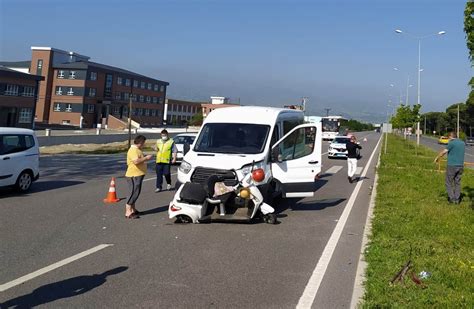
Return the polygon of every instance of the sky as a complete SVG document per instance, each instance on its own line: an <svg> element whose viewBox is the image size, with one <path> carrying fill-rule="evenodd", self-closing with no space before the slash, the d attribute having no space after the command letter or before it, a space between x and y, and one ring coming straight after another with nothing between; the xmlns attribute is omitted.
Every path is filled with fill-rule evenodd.
<svg viewBox="0 0 474 309"><path fill-rule="evenodd" d="M452 104L465 101L469 91L467 84L473 73L468 57L463 26L464 0L223 0L177 0L173 1L149 0L122 1L106 0L58 1L54 0L0 0L0 61L28 60L31 56L30 46L49 46L90 56L92 61L113 65L169 82L168 94L170 98L207 101L211 95L226 96L245 105L281 106L300 103L303 96L308 97L307 112L314 115L324 114L324 108L331 108L330 114L340 114L364 121L382 121L392 108L386 105L398 105L400 98L405 102L408 76L410 80L408 103L413 105L417 100L418 41L407 35L422 36L447 31L443 36L431 36L421 41L421 101L424 111L442 111ZM405 34L395 34L395 29L402 29Z"/></svg>

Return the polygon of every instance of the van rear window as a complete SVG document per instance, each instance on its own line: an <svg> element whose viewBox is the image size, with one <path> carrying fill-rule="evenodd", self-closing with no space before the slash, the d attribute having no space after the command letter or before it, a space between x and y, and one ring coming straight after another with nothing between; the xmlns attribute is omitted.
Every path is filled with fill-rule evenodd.
<svg viewBox="0 0 474 309"><path fill-rule="evenodd" d="M208 123L204 125L193 151L212 153L246 154L254 154L263 153L269 133L270 126L266 125L231 123Z"/></svg>
<svg viewBox="0 0 474 309"><path fill-rule="evenodd" d="M35 142L34 138L30 135L7 134L5 135L0 135L0 155L4 155L24 151L31 148L35 146Z"/></svg>

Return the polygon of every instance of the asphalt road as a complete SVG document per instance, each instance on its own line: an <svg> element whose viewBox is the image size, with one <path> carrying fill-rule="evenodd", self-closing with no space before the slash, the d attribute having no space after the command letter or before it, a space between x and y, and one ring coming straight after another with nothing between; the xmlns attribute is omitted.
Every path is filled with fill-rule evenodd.
<svg viewBox="0 0 474 309"><path fill-rule="evenodd" d="M359 179L359 183L348 184L346 160L330 160L323 155L323 177L317 182L318 188L313 198L285 200L274 206L279 212L279 225L218 223L179 225L168 219L167 209L174 192L154 193L154 174L151 167L136 207L145 214L138 220L124 219L124 202L108 205L102 202L108 189L110 177L117 176L117 189L119 197L126 197L126 183L123 177L125 162L124 155L91 156L87 155L60 155L41 158L42 177L34 186L32 192L21 196L5 191L0 192L0 205L3 215L0 219L0 308L41 306L55 308L283 308L295 307L302 298L310 299L313 308L330 308L349 307L351 299L378 152L374 151L381 135L377 133L367 132L358 134L363 147L359 173L365 168L373 151L374 156L365 178ZM322 279L317 290L308 280ZM328 258L322 258L332 246L335 252ZM327 152L328 143L324 143L322 152ZM314 301L310 294L316 290ZM338 229L341 237L335 239Z"/></svg>
<svg viewBox="0 0 474 309"><path fill-rule="evenodd" d="M446 145L442 145L438 143L437 139L431 137L425 136L420 136L420 144L424 145L434 150L439 152L442 149L446 148ZM465 162L472 163L474 163L474 146L466 146L465 151ZM416 136L412 136L411 139L412 140L416 142Z"/></svg>

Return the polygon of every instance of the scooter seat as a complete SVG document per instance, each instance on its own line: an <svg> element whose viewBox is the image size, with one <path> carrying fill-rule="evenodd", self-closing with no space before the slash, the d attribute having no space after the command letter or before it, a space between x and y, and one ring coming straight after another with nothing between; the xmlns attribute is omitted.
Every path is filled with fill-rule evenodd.
<svg viewBox="0 0 474 309"><path fill-rule="evenodd" d="M180 193L180 200L191 204L203 204L206 199L208 196L208 194L201 184L194 183L188 182L189 183L185 183Z"/></svg>

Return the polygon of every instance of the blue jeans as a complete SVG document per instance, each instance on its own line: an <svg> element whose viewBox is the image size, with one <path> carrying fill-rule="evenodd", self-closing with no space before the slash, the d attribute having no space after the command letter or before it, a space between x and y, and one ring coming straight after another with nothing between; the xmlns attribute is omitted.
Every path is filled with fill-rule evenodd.
<svg viewBox="0 0 474 309"><path fill-rule="evenodd" d="M171 164L169 163L156 163L156 176L157 174L156 182L156 186L157 190L162 188L163 180L163 176L165 176L167 184L171 185L171 172L170 174L171 168Z"/></svg>

